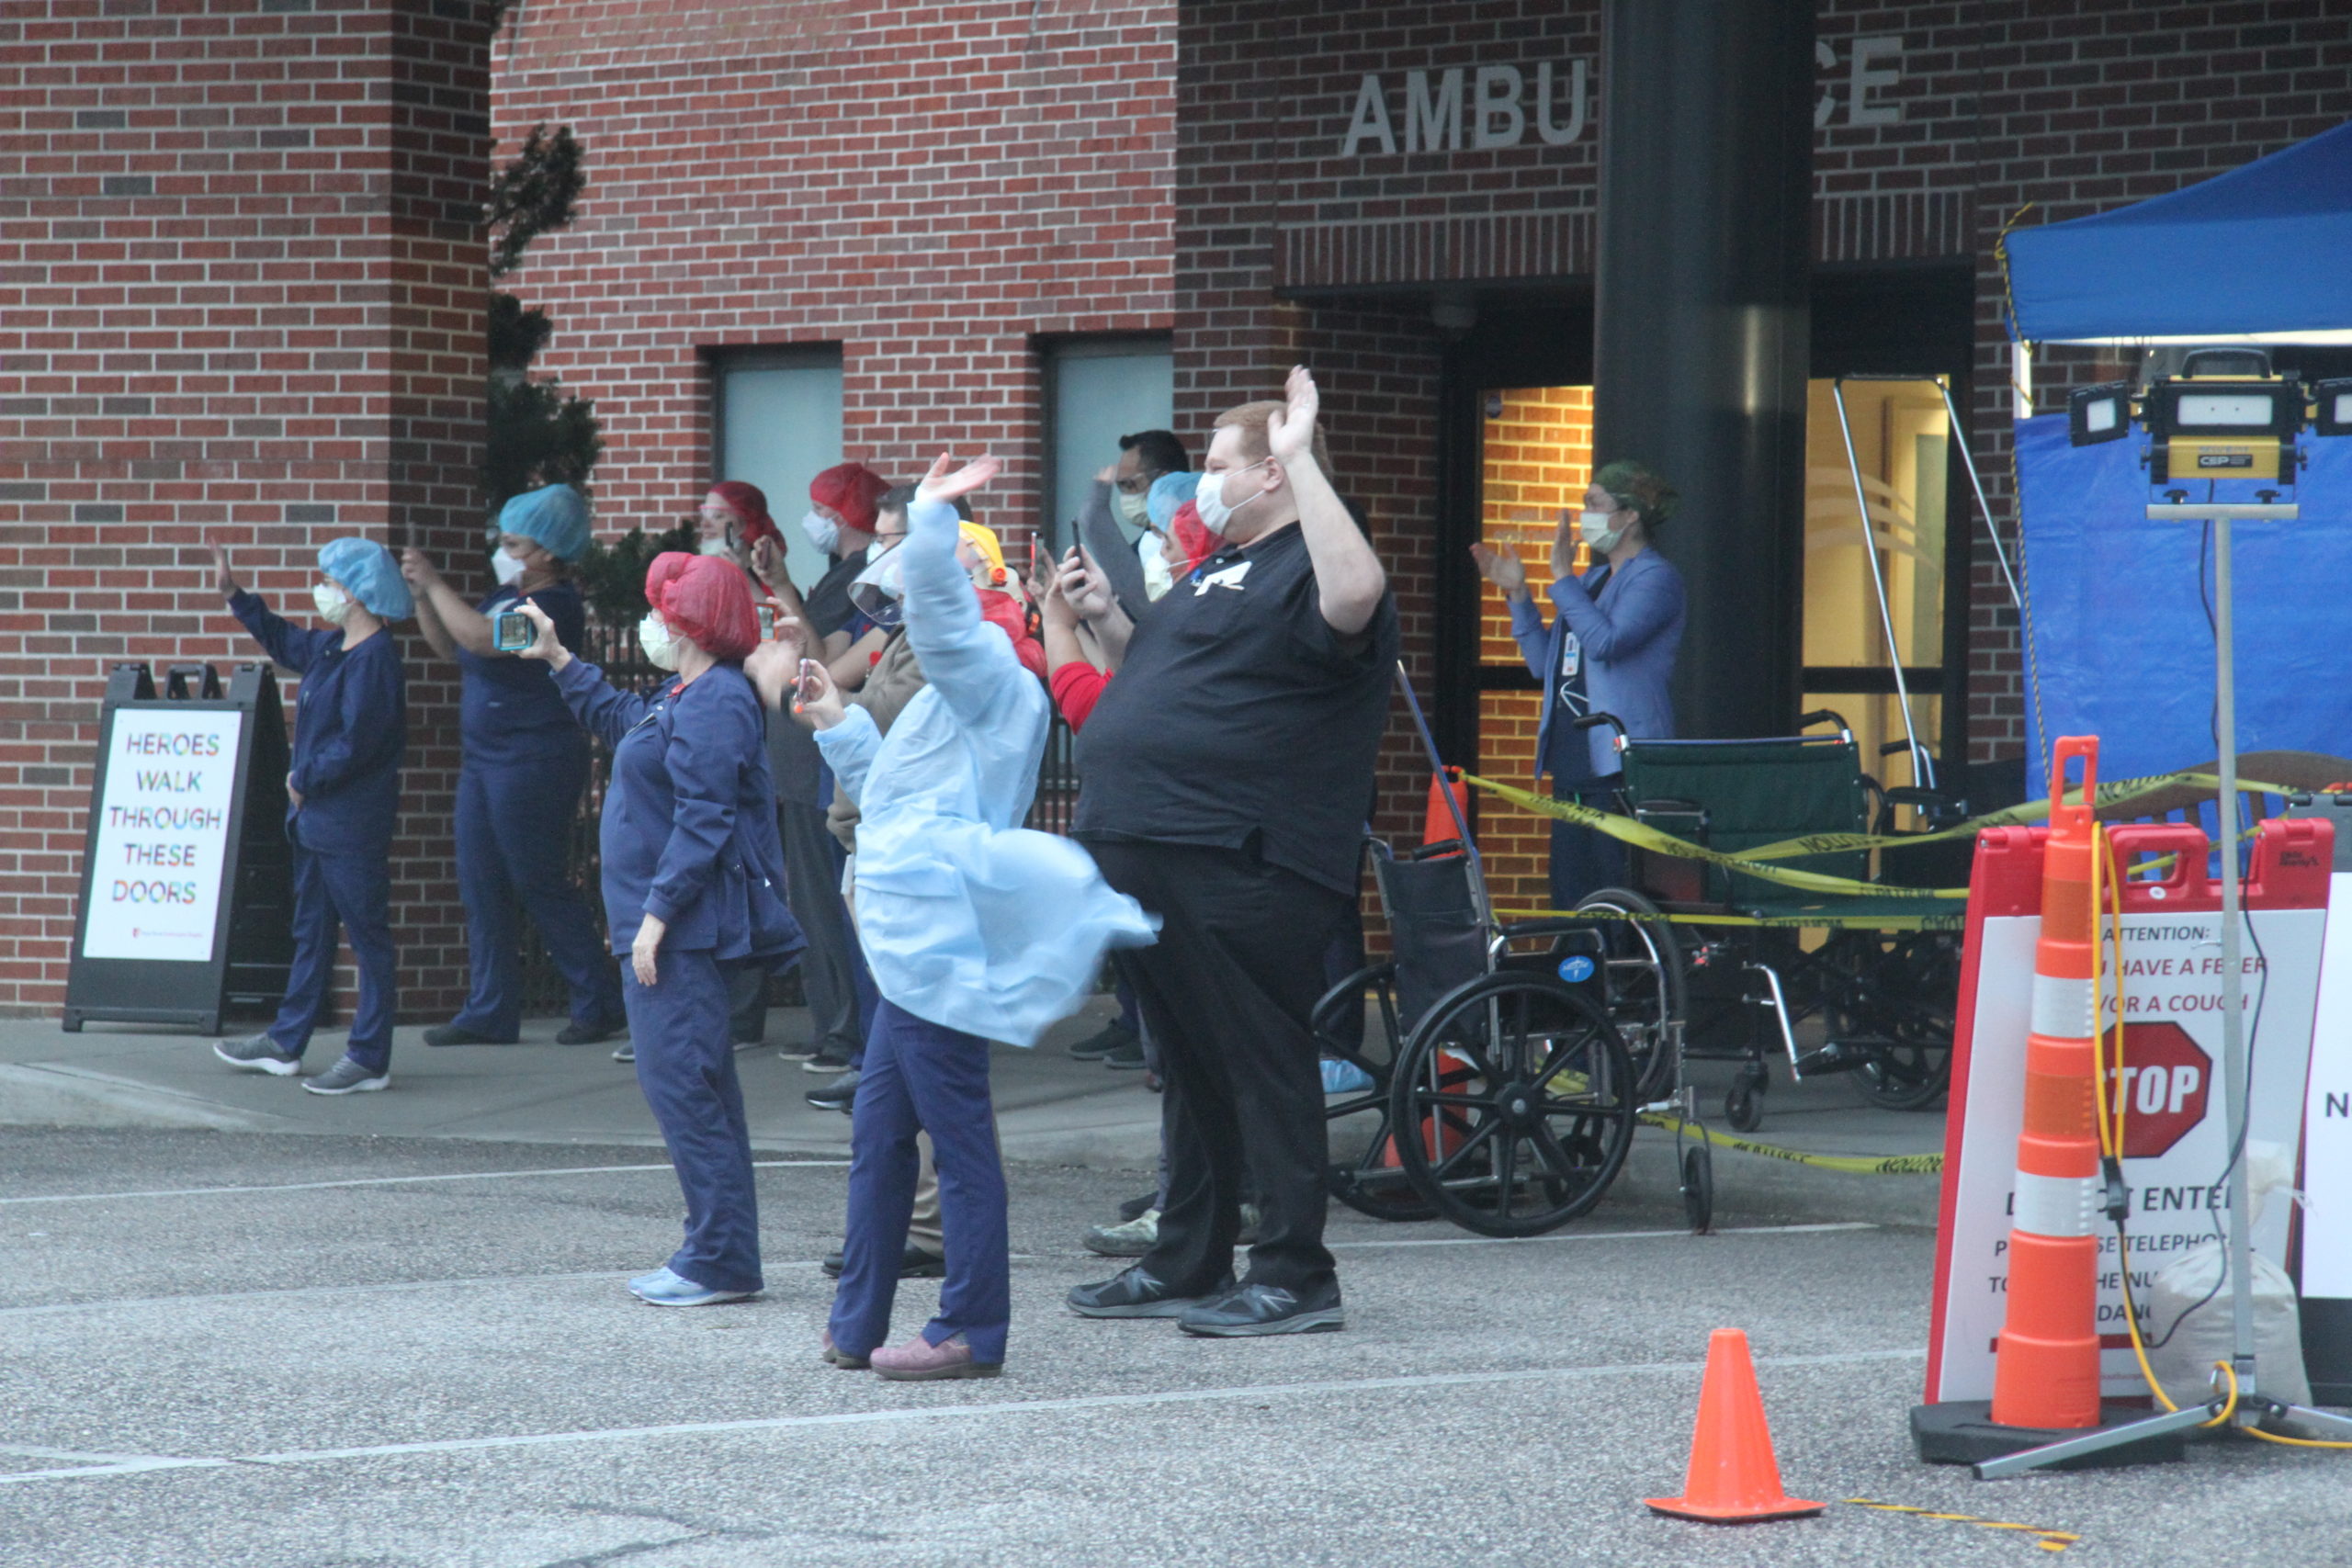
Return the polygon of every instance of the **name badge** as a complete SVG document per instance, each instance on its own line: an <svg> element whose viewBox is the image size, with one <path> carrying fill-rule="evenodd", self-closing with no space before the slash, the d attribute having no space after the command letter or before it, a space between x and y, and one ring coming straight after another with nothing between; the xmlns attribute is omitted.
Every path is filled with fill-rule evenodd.
<svg viewBox="0 0 2352 1568"><path fill-rule="evenodd" d="M1559 674L1563 681L1574 680L1579 672L1581 658L1579 638L1572 630L1563 634L1562 661Z"/></svg>

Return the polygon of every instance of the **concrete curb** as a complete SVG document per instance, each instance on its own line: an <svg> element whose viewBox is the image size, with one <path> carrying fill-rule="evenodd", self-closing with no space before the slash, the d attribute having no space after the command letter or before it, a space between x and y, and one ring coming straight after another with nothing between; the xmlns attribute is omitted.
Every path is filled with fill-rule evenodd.
<svg viewBox="0 0 2352 1568"><path fill-rule="evenodd" d="M293 1123L277 1116L223 1107L215 1102L141 1083L74 1068L33 1064L0 1065L0 1125L269 1132L296 1130Z"/></svg>

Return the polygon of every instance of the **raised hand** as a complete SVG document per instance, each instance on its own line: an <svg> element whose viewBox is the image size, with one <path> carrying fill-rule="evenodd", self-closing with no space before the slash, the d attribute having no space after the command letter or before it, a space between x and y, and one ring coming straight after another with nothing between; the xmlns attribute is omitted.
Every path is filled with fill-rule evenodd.
<svg viewBox="0 0 2352 1568"><path fill-rule="evenodd" d="M1078 615L1090 620L1107 615L1114 606L1114 600L1108 586L1081 547L1069 551L1057 574L1056 590Z"/></svg>
<svg viewBox="0 0 2352 1568"><path fill-rule="evenodd" d="M1470 551L1481 572L1488 581L1512 597L1523 596L1529 590L1525 567L1507 547L1498 547L1482 542L1472 544Z"/></svg>
<svg viewBox="0 0 2352 1568"><path fill-rule="evenodd" d="M519 657L547 661L551 671L560 671L569 665L573 656L561 644L551 618L535 603L526 598L517 602L514 610L530 618L537 630L537 637L531 645L518 651Z"/></svg>
<svg viewBox="0 0 2352 1568"><path fill-rule="evenodd" d="M400 570L402 576L413 587L423 588L438 580L437 567L431 558L413 546L401 551Z"/></svg>
<svg viewBox="0 0 2352 1568"><path fill-rule="evenodd" d="M982 487L996 476L1002 465L993 456L984 456L957 469L953 468L954 458L943 453L934 462L920 487L924 493L938 501L948 501Z"/></svg>
<svg viewBox="0 0 2352 1568"><path fill-rule="evenodd" d="M1267 431L1272 457L1285 464L1304 454L1312 454L1312 437L1319 406L1319 394L1312 375L1304 366L1295 366L1289 373L1284 387L1285 409L1269 417Z"/></svg>
<svg viewBox="0 0 2352 1568"><path fill-rule="evenodd" d="M224 598L234 594L238 586L233 577L227 550L216 540L208 538L207 545L216 577L216 587Z"/></svg>
<svg viewBox="0 0 2352 1568"><path fill-rule="evenodd" d="M819 730L829 729L845 719L846 710L841 694L826 668L820 660L803 659L800 663L793 710L803 724Z"/></svg>
<svg viewBox="0 0 2352 1568"><path fill-rule="evenodd" d="M786 580L786 554L775 537L764 535L752 547L752 570L763 583L773 587L780 581Z"/></svg>

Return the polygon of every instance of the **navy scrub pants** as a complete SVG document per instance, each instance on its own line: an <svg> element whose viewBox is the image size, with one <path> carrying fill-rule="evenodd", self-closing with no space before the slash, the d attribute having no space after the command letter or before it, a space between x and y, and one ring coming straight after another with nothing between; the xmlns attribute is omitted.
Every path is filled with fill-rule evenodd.
<svg viewBox="0 0 2352 1568"><path fill-rule="evenodd" d="M460 770L456 802L456 841L460 895L466 910L471 982L469 998L453 1022L475 1034L507 1043L518 1038L523 998L517 909L526 910L569 990L571 1020L582 1026L601 1025L622 1011L611 960L587 903L570 878L569 853L573 820L588 774L586 746L567 744L534 760L494 762L467 761Z"/></svg>
<svg viewBox="0 0 2352 1568"><path fill-rule="evenodd" d="M1549 877L1553 908L1567 910L1596 890L1624 886L1630 871L1624 843L1600 832L1555 818L1550 825L1551 839ZM1614 773L1605 778L1562 781L1554 774L1554 799L1576 802L1602 811L1616 811L1623 776Z"/></svg>
<svg viewBox="0 0 2352 1568"><path fill-rule="evenodd" d="M854 1112L844 1263L829 1324L836 1348L861 1356L886 1342L918 1177L917 1133L928 1132L933 1145L942 1207L946 1269L938 1314L922 1332L933 1346L961 1333L979 1364L1001 1364L1005 1355L1010 1316L1009 1240L1006 1190L989 1099L988 1042L916 1017L882 999L866 1045Z"/></svg>
<svg viewBox="0 0 2352 1568"><path fill-rule="evenodd" d="M289 832L294 897L294 951L285 998L268 1034L280 1050L299 1057L305 1052L329 987L337 955L337 924L348 937L359 971L358 1004L345 1054L373 1073L388 1067L396 1007L396 958L389 924L389 873L385 852L340 853L310 848L301 841L298 817Z"/></svg>
<svg viewBox="0 0 2352 1568"><path fill-rule="evenodd" d="M747 1121L728 1028L729 966L718 964L709 950L678 951L664 947L657 953L657 985L642 986L625 955L618 963L639 1083L664 1138L686 1205L684 1240L667 1265L678 1276L710 1290L752 1292L762 1289L756 1198Z"/></svg>

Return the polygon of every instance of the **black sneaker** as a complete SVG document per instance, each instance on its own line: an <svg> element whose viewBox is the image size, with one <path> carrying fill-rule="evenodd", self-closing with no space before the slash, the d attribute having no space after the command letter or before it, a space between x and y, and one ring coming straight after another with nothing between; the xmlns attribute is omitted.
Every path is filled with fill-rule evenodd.
<svg viewBox="0 0 2352 1568"><path fill-rule="evenodd" d="M1136 1042L1136 1035L1115 1018L1096 1033L1073 1044L1068 1054L1075 1059L1085 1060L1101 1058L1121 1045Z"/></svg>
<svg viewBox="0 0 2352 1568"><path fill-rule="evenodd" d="M944 1278L945 1261L943 1256L930 1252L909 1243L902 1253L899 1276L901 1280ZM821 1261L820 1269L828 1277L838 1278L845 1267L844 1252L837 1247Z"/></svg>
<svg viewBox="0 0 2352 1568"><path fill-rule="evenodd" d="M1217 1301L1196 1303L1179 1315L1179 1327L1186 1334L1202 1337L1232 1337L1338 1331L1345 1327L1345 1315L1337 1281L1328 1281L1302 1297L1290 1290L1261 1284L1246 1284Z"/></svg>
<svg viewBox="0 0 2352 1568"><path fill-rule="evenodd" d="M1079 1315L1100 1318L1177 1318L1191 1310L1217 1302L1236 1288L1230 1273L1205 1292L1179 1292L1137 1264L1108 1280L1073 1288L1065 1299L1071 1311Z"/></svg>
<svg viewBox="0 0 2352 1568"><path fill-rule="evenodd" d="M845 1114L850 1113L859 1077L858 1072L854 1068L842 1072L831 1081L805 1095L808 1103L819 1109L838 1111Z"/></svg>
<svg viewBox="0 0 2352 1568"><path fill-rule="evenodd" d="M556 1035L556 1043L567 1046L598 1043L627 1030L626 1016L616 1014L588 1023L570 1022Z"/></svg>
<svg viewBox="0 0 2352 1568"><path fill-rule="evenodd" d="M1120 1070L1142 1070L1146 1065L1141 1039L1130 1036L1127 1041L1104 1053L1100 1059L1106 1067Z"/></svg>
<svg viewBox="0 0 2352 1568"><path fill-rule="evenodd" d="M424 1030L423 1036L424 1044L435 1047L506 1044L516 1043L513 1038L502 1040L481 1034L453 1021Z"/></svg>
<svg viewBox="0 0 2352 1568"><path fill-rule="evenodd" d="M809 1073L837 1076L850 1069L852 1060L839 1046L826 1043L801 1059L802 1069Z"/></svg>
<svg viewBox="0 0 2352 1568"><path fill-rule="evenodd" d="M390 1087L390 1080L388 1068L368 1068L345 1055L324 1072L305 1079L302 1086L308 1091L322 1095L337 1095L380 1090Z"/></svg>
<svg viewBox="0 0 2352 1568"><path fill-rule="evenodd" d="M264 1032L244 1038L216 1042L212 1051L218 1058L238 1068L265 1072L276 1076L291 1076L299 1070L301 1058L280 1049L267 1033Z"/></svg>

